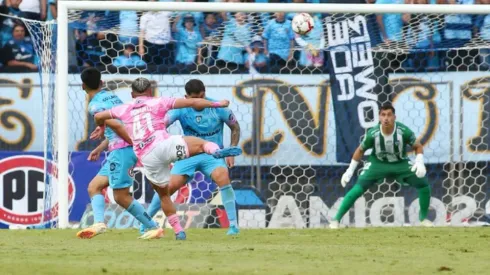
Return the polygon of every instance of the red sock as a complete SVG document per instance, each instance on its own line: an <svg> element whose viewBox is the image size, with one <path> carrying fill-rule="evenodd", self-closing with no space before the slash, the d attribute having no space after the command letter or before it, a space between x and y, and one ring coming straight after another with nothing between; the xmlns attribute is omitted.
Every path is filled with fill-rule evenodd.
<svg viewBox="0 0 490 275"><path fill-rule="evenodd" d="M216 151L220 149L218 145L216 143L210 142L206 142L203 146L204 152L208 154L214 154Z"/></svg>
<svg viewBox="0 0 490 275"><path fill-rule="evenodd" d="M184 231L183 230L180 224L180 220L176 213L174 214L170 216L169 215L168 220L173 229L176 234L182 231Z"/></svg>

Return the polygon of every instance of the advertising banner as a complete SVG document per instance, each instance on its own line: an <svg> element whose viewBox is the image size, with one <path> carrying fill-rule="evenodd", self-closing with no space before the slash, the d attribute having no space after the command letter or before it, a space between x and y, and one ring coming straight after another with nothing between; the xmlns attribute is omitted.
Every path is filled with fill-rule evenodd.
<svg viewBox="0 0 490 275"><path fill-rule="evenodd" d="M352 154L359 145L361 138L368 129L378 124L378 96L383 91L374 72L374 57L371 49L372 45L370 34L371 33L366 16L362 15L334 15L326 19L326 26L330 57L328 62L331 79L331 90L333 102L336 127L336 153L337 161L346 163L350 162Z"/></svg>
<svg viewBox="0 0 490 275"><path fill-rule="evenodd" d="M347 122L346 117L355 118L351 109L360 106L355 104L339 105L334 109L334 104L341 94L334 95L330 89L327 75L263 75L259 78L246 75L229 75L225 77L218 75L142 75L156 81L156 96L183 96L185 82L192 78L200 78L207 86L207 96L218 99L226 98L231 100L230 106L241 126L241 144L245 154L235 159L238 166L249 166L258 155L262 165L339 165L351 154L359 142L358 133L345 136L355 130L360 120ZM425 146L425 158L427 163L444 163L452 161L490 161L489 139L490 119L486 119L490 106L487 102L490 82L488 72L449 72L445 73L390 74L388 84L392 87L389 97L397 111L397 119L411 128ZM32 84L32 88L0 88L0 112L2 119L0 134L0 150L15 150L35 152L43 151L44 135L42 98L38 73L28 74L0 74L0 83ZM98 143L87 139L95 125L87 113L87 102L85 94L81 89L78 75L70 75L69 104L69 146L72 151L85 151L93 149ZM130 101L129 84L137 75L104 75L104 82L125 101ZM225 145L229 143L230 129L224 128ZM171 133L180 133L180 125L171 128ZM367 99L360 104L375 105ZM365 90L366 94L374 95L370 91Z"/></svg>
<svg viewBox="0 0 490 275"><path fill-rule="evenodd" d="M57 194L56 167L45 169L42 153L22 152L0 152L0 218L0 228L7 228L11 225L29 225L38 224L42 219L43 209L50 213L57 205ZM200 221L195 216L189 226L196 227L211 227L226 223L226 214L223 221L223 210L219 208L223 204L215 183L198 171L194 178L172 196L174 202L184 214L194 215L194 211L199 211ZM69 220L76 223L81 222L82 226L91 224L87 216L91 212L90 199L87 190L89 183L97 174L105 159L104 154L98 161L92 162L87 160L89 152L73 152L71 156L71 163L69 173L69 199L70 213ZM133 197L141 203L146 204L150 202L154 194L153 190L148 179L144 177L140 167L136 167L133 172L135 181L130 191ZM235 193L238 208L265 209L265 200L261 198L255 190L249 186L241 187L235 185ZM118 209L113 197L112 188L107 188L104 192L106 199L106 221L115 227L122 227L118 224L113 224L112 216L118 218L124 209ZM48 172L54 178L46 185L44 171ZM216 222L211 222L207 220L210 215L217 218ZM206 204L209 210L201 210ZM56 214L51 218L56 220Z"/></svg>

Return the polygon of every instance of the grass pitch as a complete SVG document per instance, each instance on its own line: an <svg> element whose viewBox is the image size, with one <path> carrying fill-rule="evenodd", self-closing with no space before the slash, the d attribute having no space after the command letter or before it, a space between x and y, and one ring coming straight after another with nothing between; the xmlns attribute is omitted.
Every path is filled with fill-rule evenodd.
<svg viewBox="0 0 490 275"><path fill-rule="evenodd" d="M373 229L317 230L242 230L241 235L234 238L226 236L224 230L188 230L188 241L182 242L174 241L173 232L167 229L165 239L146 241L135 239L139 236L136 230L111 230L90 240L80 240L75 237L76 230L34 230L22 231L0 230L0 274L7 274L490 274L490 228L371 228Z"/></svg>

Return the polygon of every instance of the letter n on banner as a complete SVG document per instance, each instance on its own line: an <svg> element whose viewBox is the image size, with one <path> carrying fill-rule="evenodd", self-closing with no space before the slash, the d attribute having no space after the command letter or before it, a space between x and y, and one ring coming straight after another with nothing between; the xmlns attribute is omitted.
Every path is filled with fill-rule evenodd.
<svg viewBox="0 0 490 275"><path fill-rule="evenodd" d="M375 64L379 63L374 60L374 55L371 49L376 45L379 40L378 28L375 24L374 15L344 14L333 14L325 17L326 34L328 43L328 51L329 55L328 66L330 74L336 128L337 162L350 162L351 156L359 144L366 130L378 124L378 98L382 92L382 88L379 82L386 77L378 75L380 70L375 71Z"/></svg>

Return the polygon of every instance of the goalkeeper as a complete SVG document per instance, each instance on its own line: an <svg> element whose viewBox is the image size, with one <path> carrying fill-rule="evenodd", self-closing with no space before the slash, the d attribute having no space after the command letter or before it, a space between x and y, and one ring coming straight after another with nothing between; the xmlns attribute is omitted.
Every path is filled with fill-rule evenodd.
<svg viewBox="0 0 490 275"><path fill-rule="evenodd" d="M400 182L416 188L418 192L420 209L419 218L422 226L430 227L434 225L427 218L430 201L430 188L426 176L426 170L423 158L423 146L416 140L415 135L408 127L396 121L395 108L389 103L382 105L379 114L380 124L368 130L361 144L356 150L352 158L351 164L341 178L341 183L343 187L349 182L365 151L372 148L372 152L359 177L356 184L345 196L336 215L330 224L330 228L337 229L342 218L360 196L364 194L370 187L386 178L393 178ZM415 162L411 163L408 158L406 152L406 146L411 146L416 154Z"/></svg>

